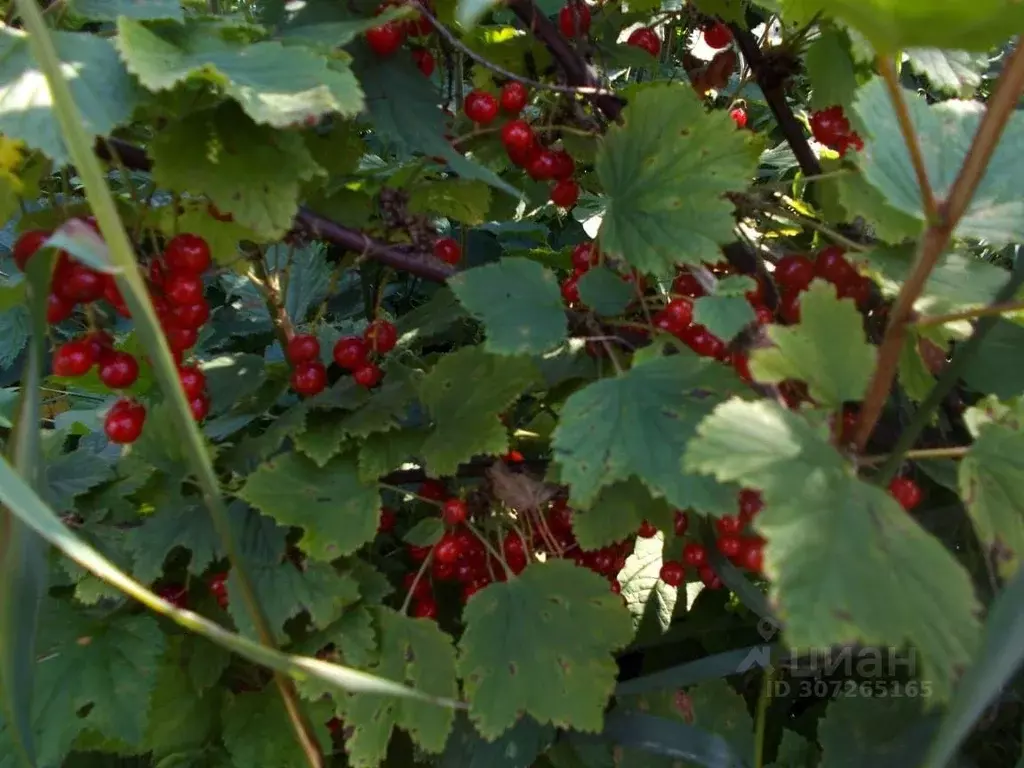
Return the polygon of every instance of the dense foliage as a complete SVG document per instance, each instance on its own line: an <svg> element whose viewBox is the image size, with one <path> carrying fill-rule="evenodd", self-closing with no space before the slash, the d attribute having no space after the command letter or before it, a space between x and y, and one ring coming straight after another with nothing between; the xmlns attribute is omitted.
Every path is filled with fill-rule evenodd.
<svg viewBox="0 0 1024 768"><path fill-rule="evenodd" d="M6 458L0 472L0 768L398 766L505 768L915 766L1012 766L1021 756L1018 664L1024 654L1020 552L1024 544L1024 282L1021 174L1024 4L982 0L706 0L588 4L583 0L295 1L17 0L0 38L0 415Z"/></svg>

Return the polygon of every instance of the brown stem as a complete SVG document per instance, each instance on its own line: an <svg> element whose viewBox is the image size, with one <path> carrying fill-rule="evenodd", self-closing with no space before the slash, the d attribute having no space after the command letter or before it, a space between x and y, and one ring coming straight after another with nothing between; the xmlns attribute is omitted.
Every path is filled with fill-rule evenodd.
<svg viewBox="0 0 1024 768"><path fill-rule="evenodd" d="M263 253L258 251L252 254L250 260L253 281L263 298L283 352L287 350L288 342L294 334L294 327L281 298L280 294L267 270Z"/></svg>
<svg viewBox="0 0 1024 768"><path fill-rule="evenodd" d="M995 88L964 161L945 201L938 206L937 219L930 224L922 239L917 260L910 275L904 284L890 312L890 319L879 350L878 361L862 405L855 443L858 452L863 452L887 399L897 371L906 326L912 315L914 302L918 298L982 179L1008 120L1024 90L1024 46L1018 46L1011 56Z"/></svg>
<svg viewBox="0 0 1024 768"><path fill-rule="evenodd" d="M971 446L955 446L950 447L910 450L902 455L902 460L953 459L959 459L964 457L969 450ZM883 455L865 456L858 459L858 464L864 466L882 463L890 458L890 454L881 454Z"/></svg>
<svg viewBox="0 0 1024 768"><path fill-rule="evenodd" d="M929 327L962 320L969 320L981 317L995 315L1024 310L1024 301L1012 301L988 306L978 307L948 314L920 317L910 323L916 327Z"/></svg>

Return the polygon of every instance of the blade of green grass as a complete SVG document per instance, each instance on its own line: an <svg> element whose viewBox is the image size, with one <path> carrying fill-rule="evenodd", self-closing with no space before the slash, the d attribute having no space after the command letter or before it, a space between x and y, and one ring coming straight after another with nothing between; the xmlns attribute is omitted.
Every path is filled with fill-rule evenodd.
<svg viewBox="0 0 1024 768"><path fill-rule="evenodd" d="M45 542L6 508L0 506L0 698L18 758L28 766L36 766L32 725L32 701L35 661L35 642L40 605L47 588L47 572ZM26 295L31 317L31 334L26 362L22 371L18 410L7 448L8 457L30 486L39 490L43 473L40 390L45 355L46 333L46 308L52 262L52 253L44 250L28 263L26 281Z"/></svg>
<svg viewBox="0 0 1024 768"><path fill-rule="evenodd" d="M932 744L922 768L944 768L955 756L960 744L989 705L1012 679L1024 660L1024 569L1020 569L994 602L986 621L983 639L974 664L964 675Z"/></svg>
<svg viewBox="0 0 1024 768"><path fill-rule="evenodd" d="M613 711L606 717L605 728L599 737L621 746L653 753L707 768L745 768L744 761L737 757L729 745L722 737L678 720L632 712Z"/></svg>
<svg viewBox="0 0 1024 768"><path fill-rule="evenodd" d="M119 216L100 164L93 151L93 138L86 133L83 120L66 81L48 29L35 0L18 0L31 51L47 81L54 110L71 158L83 183L87 198L107 244L122 294L134 320L137 333L148 351L162 394L172 405L195 472L216 531L223 544L239 584L242 601L252 619L261 643L269 648L274 648L274 637L264 612L258 602L251 580L241 563L215 473L202 435L191 414L191 410L178 378L177 367L162 332L136 261L133 249ZM322 768L323 758L311 726L299 705L298 695L292 680L278 673L275 679L299 742L311 767Z"/></svg>
<svg viewBox="0 0 1024 768"><path fill-rule="evenodd" d="M297 680L315 678L334 687L357 693L396 696L457 709L466 708L462 702L430 695L384 678L317 659L286 654L229 631L199 614L174 607L123 572L72 532L11 466L7 460L0 457L0 500L18 519L76 563L100 579L140 602L151 610L170 619L180 626L252 661Z"/></svg>

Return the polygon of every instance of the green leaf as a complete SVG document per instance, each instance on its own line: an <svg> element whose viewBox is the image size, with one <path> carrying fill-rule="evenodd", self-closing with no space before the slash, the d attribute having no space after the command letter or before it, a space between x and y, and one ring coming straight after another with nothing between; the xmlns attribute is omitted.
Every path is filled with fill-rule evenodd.
<svg viewBox="0 0 1024 768"><path fill-rule="evenodd" d="M668 276L679 263L716 262L720 257L719 246L734 239L732 206L723 193L743 190L756 169L759 148L734 126L725 112L707 112L690 87L676 86L653 86L640 91L623 113L625 125L610 128L596 160L596 169L608 201L600 231L602 249L644 271Z"/></svg>
<svg viewBox="0 0 1024 768"><path fill-rule="evenodd" d="M1010 398L1024 393L1024 367L1017 353L1024 343L1024 327L1005 320L999 320L985 336L973 358L964 372L965 383L976 391L991 394L1002 399Z"/></svg>
<svg viewBox="0 0 1024 768"><path fill-rule="evenodd" d="M271 688L260 692L240 694L230 699L222 714L223 726L223 742L231 754L234 766L263 766L277 768L305 768L308 764L303 752L296 742L295 734L289 729L280 726L289 720L281 697ZM302 704L321 750L327 750L330 744L330 735L325 723L330 719L330 705L326 702Z"/></svg>
<svg viewBox="0 0 1024 768"><path fill-rule="evenodd" d="M806 382L811 397L822 406L837 408L845 401L858 401L863 398L875 366L876 348L868 343L863 326L863 319L852 300L837 299L835 287L818 279L801 297L801 322L793 327L768 326L768 334L775 347L754 350L750 357L750 370L756 381L778 384L788 378Z"/></svg>
<svg viewBox="0 0 1024 768"><path fill-rule="evenodd" d="M359 473L364 482L370 483L376 482L383 476L399 468L406 463L421 456L423 443L429 435L429 431L417 429L375 434L364 439L359 448Z"/></svg>
<svg viewBox="0 0 1024 768"><path fill-rule="evenodd" d="M335 456L342 451L345 440L345 434L341 425L347 415L336 410L326 412L317 412L315 418L308 418L306 428L293 437L296 447L319 467L323 467Z"/></svg>
<svg viewBox="0 0 1024 768"><path fill-rule="evenodd" d="M637 626L637 642L644 642L650 634L659 635L669 629L677 601L678 591L660 579L660 570L663 564L663 542L657 538L647 539L638 539L634 551L627 559L624 567L618 578L621 588L621 594Z"/></svg>
<svg viewBox="0 0 1024 768"><path fill-rule="evenodd" d="M688 706L692 708L694 725L724 738L735 753L743 760L752 763L754 754L754 743L753 722L744 699L724 680L720 679L701 683L688 691Z"/></svg>
<svg viewBox="0 0 1024 768"><path fill-rule="evenodd" d="M78 734L91 729L107 738L119 740L133 747L141 747L148 727L147 702L157 680L160 659L165 649L165 637L155 620L147 616L120 615L104 620L94 618L52 598L45 602L39 639L33 714L39 765L60 765Z"/></svg>
<svg viewBox="0 0 1024 768"><path fill-rule="evenodd" d="M408 210L413 213L443 216L471 226L484 224L491 202L491 189L482 181L470 179L441 179L418 183L409 190Z"/></svg>
<svg viewBox="0 0 1024 768"><path fill-rule="evenodd" d="M531 360L521 357L501 357L489 354L481 346L463 348L442 358L426 376L420 388L421 397L435 423L434 431L423 443L423 457L432 475L454 474L459 464L479 454L504 454L508 449L508 433L498 416L538 382L539 374Z"/></svg>
<svg viewBox="0 0 1024 768"><path fill-rule="evenodd" d="M45 470L46 488L43 495L52 506L63 509L67 509L73 507L74 499L101 484L113 478L114 472L112 466L97 455L82 449L62 455L46 463Z"/></svg>
<svg viewBox="0 0 1024 768"><path fill-rule="evenodd" d="M720 394L742 386L731 370L688 353L650 360L617 377L594 382L568 397L553 436L554 457L561 468L562 481L570 486L573 505L585 509L592 507L603 487L635 475L645 482L652 492L681 508L692 507L717 515L733 513L735 505L735 489L719 485L705 477L680 471L680 459L698 424L720 400Z"/></svg>
<svg viewBox="0 0 1024 768"><path fill-rule="evenodd" d="M0 368L7 368L13 364L27 344L29 339L29 323L28 314L24 307L19 306L6 311L0 312Z"/></svg>
<svg viewBox="0 0 1024 768"><path fill-rule="evenodd" d="M819 37L808 46L805 63L812 90L810 102L810 106L815 109L823 109L833 105L849 105L852 101L858 84L855 70L856 66L850 53L849 41L845 34L833 28L824 28Z"/></svg>
<svg viewBox="0 0 1024 768"><path fill-rule="evenodd" d="M626 645L632 638L632 623L618 598L609 591L606 579L563 560L529 565L519 576L504 583L496 583L477 593L466 605L463 616L466 628L459 644L459 670L470 706L470 718L484 737L492 740L514 724L524 712L541 723L593 732L601 730L604 708L614 687L617 669L612 653Z"/></svg>
<svg viewBox="0 0 1024 768"><path fill-rule="evenodd" d="M186 673L188 661L184 651L186 644L182 638L171 638L168 650L159 668L149 704L148 725L144 747L159 757L193 749L200 749L212 739L219 712L219 691L207 691L205 695L197 688ZM202 648L208 653L210 648Z"/></svg>
<svg viewBox="0 0 1024 768"><path fill-rule="evenodd" d="M62 224L46 241L43 247L65 251L79 261L107 274L115 274L120 271L113 264L107 245L99 234L81 219L70 219Z"/></svg>
<svg viewBox="0 0 1024 768"><path fill-rule="evenodd" d="M694 322L703 325L712 333L725 341L729 341L744 328L755 320L756 316L752 307L745 297L717 295L699 297L694 303Z"/></svg>
<svg viewBox="0 0 1024 768"><path fill-rule="evenodd" d="M598 267L589 270L579 278L577 285L582 303L598 314L611 316L621 314L636 297L635 288L610 269Z"/></svg>
<svg viewBox="0 0 1024 768"><path fill-rule="evenodd" d="M1002 578L1007 579L1018 569L1024 550L1024 502L1017 490L1024 481L1024 432L1007 424L991 423L981 425L974 442L960 464L959 471L960 494L973 523L980 542L985 549L986 561L992 564Z"/></svg>
<svg viewBox="0 0 1024 768"><path fill-rule="evenodd" d="M333 267L327 260L327 250L322 244L315 244L302 248L294 248L280 243L267 250L267 260L274 273L287 273L287 287L284 298L285 310L293 322L300 323L304 321L312 310L327 298L331 285Z"/></svg>
<svg viewBox="0 0 1024 768"><path fill-rule="evenodd" d="M893 207L924 222L925 218L915 173L884 83L877 77L858 90L854 110L867 131L864 151L858 154L865 179L880 192ZM1024 240L1024 202L1019 199L1016 181L1022 168L1020 159L1024 153L1024 116L1013 113L1009 119L988 168L954 234L958 236L984 239L993 247ZM980 103L949 101L929 106L923 97L905 89L902 93L918 138L930 185L937 199L944 199L948 194L978 127L985 106Z"/></svg>
<svg viewBox="0 0 1024 768"><path fill-rule="evenodd" d="M96 35L51 31L50 35L65 72L75 73L66 80L89 137L110 135L116 127L128 122L138 102L140 91L120 60L110 41ZM51 95L46 82L28 47L26 33L6 27L0 30L0 133L9 138L24 141L29 147L39 150L61 166L71 161L52 107Z"/></svg>
<svg viewBox="0 0 1024 768"><path fill-rule="evenodd" d="M150 91L168 90L189 79L206 79L216 83L257 123L284 128L330 112L352 117L364 107L363 93L354 75L340 60L333 60L330 67L325 58L309 49L267 41L246 45L228 41L213 27L198 25L170 28L162 35L131 19L123 17L118 19L118 34L115 43L128 69Z"/></svg>
<svg viewBox="0 0 1024 768"><path fill-rule="evenodd" d="M955 50L946 50L935 48L916 48L905 51L907 63L913 71L927 79L934 88L942 92L963 98L970 98L982 81L982 75L989 66L987 54Z"/></svg>
<svg viewBox="0 0 1024 768"><path fill-rule="evenodd" d="M984 51L1005 41L1011 35L1024 28L1024 9L1000 0L980 0L971 4L955 0L828 0L782 0L781 4L786 17L806 19L818 12L841 19L860 31L883 55L909 47L957 48Z"/></svg>
<svg viewBox="0 0 1024 768"><path fill-rule="evenodd" d="M702 424L686 455L686 467L762 490L766 506L754 526L766 538L765 571L771 582L771 597L786 628L786 640L791 647L823 647L856 643L901 648L908 643L915 647L914 667L921 680L932 683L937 700L949 699L956 671L971 658L976 645L979 607L969 575L941 543L918 525L885 490L858 480L843 457L829 442L827 424L815 425L769 401L749 402L734 400L720 406ZM877 601L878 594L890 595L883 606ZM850 540L859 542L855 550L846 545Z"/></svg>
<svg viewBox="0 0 1024 768"><path fill-rule="evenodd" d="M103 21L114 21L121 17L143 20L169 20L182 22L184 17L179 0L71 0L70 9L75 15L88 19Z"/></svg>
<svg viewBox="0 0 1024 768"><path fill-rule="evenodd" d="M150 144L149 151L154 161L153 178L157 184L175 191L207 195L222 212L232 214L236 222L268 240L278 239L289 230L297 210L301 182L311 178L320 171L298 133L281 132L254 123L235 106L227 103L212 111L193 113L161 130Z"/></svg>
<svg viewBox="0 0 1024 768"><path fill-rule="evenodd" d="M353 398L362 398L366 401L356 410L349 414L342 424L345 434L353 437L364 438L375 433L386 432L398 428L402 417L406 416L424 375L419 371L389 366L383 384L368 397L363 389ZM361 402L355 399L355 403Z"/></svg>
<svg viewBox="0 0 1024 768"><path fill-rule="evenodd" d="M443 750L454 719L454 711L407 700L399 700L380 696L350 695L339 705L339 714L351 730L347 734L345 745L352 768L375 768L383 760L394 727L400 727L408 733L420 748L429 753L439 753ZM373 674L402 683L407 683L434 695L451 698L457 695L455 675L455 656L450 637L439 629L434 621L409 618L386 608L375 610L378 625L380 656L369 669Z"/></svg>
<svg viewBox="0 0 1024 768"><path fill-rule="evenodd" d="M822 764L828 768L858 768L865 765L881 768L898 768L920 764L922 740L913 738L916 724L922 719L922 695L896 697L894 691L891 697L840 696L830 703L819 726L819 739L823 751Z"/></svg>
<svg viewBox="0 0 1024 768"><path fill-rule="evenodd" d="M842 168L838 160L830 169L830 161L824 159L822 163L824 171L843 169L840 175L823 179L820 183L825 190L835 190L839 204L844 211L842 215L850 220L861 215L871 227L877 237L886 243L900 243L906 240L915 239L921 234L923 226L920 221L888 204L884 194L871 185L860 172L847 168Z"/></svg>
<svg viewBox="0 0 1024 768"><path fill-rule="evenodd" d="M369 18L355 18L343 21L319 21L288 26L280 33L279 38L285 43L317 44L329 49L333 49L346 45L369 29L392 20L409 16L409 10L403 7L391 8Z"/></svg>
<svg viewBox="0 0 1024 768"><path fill-rule="evenodd" d="M438 517L430 517L419 520L403 537L403 541L410 544L421 547L432 546L438 542L442 536L445 530L443 521Z"/></svg>
<svg viewBox="0 0 1024 768"><path fill-rule="evenodd" d="M454 729L447 743L446 748L438 763L439 768L523 768L534 765L540 754L548 748L555 734L553 729L539 724L530 717L520 718L513 727L492 742L483 739L464 714L460 713L456 719Z"/></svg>
<svg viewBox="0 0 1024 768"><path fill-rule="evenodd" d="M497 0L457 0L456 5L456 20L458 24L466 30L472 30L478 21L489 11L498 4Z"/></svg>
<svg viewBox="0 0 1024 768"><path fill-rule="evenodd" d="M578 511L573 517L573 531L581 548L588 550L594 550L622 540L635 532L645 520L662 530L671 530L673 523L673 511L664 499L655 499L642 482L634 477L622 482L618 482L603 488L598 498L587 511Z"/></svg>
<svg viewBox="0 0 1024 768"><path fill-rule="evenodd" d="M344 555L350 554L374 537L378 523L380 501L377 486L364 483L359 479L355 459L339 455L321 467L302 455L293 452L278 456L264 464L250 476L238 495L281 524L301 527L304 534L298 546L311 557L328 562Z"/></svg>
<svg viewBox="0 0 1024 768"><path fill-rule="evenodd" d="M506 257L495 263L466 270L449 279L448 285L463 306L485 325L486 333L485 349L495 354L514 355L544 353L563 342L567 334L567 321L557 279L552 272L534 261L520 257Z"/></svg>
<svg viewBox="0 0 1024 768"><path fill-rule="evenodd" d="M221 555L221 547L211 519L198 500L190 501L181 497L162 499L156 510L128 534L127 544L133 555L134 563L133 573L141 582L150 583L157 579L162 571L164 562L171 551L181 546L192 554L188 562L188 571L197 576L203 573L210 564Z"/></svg>

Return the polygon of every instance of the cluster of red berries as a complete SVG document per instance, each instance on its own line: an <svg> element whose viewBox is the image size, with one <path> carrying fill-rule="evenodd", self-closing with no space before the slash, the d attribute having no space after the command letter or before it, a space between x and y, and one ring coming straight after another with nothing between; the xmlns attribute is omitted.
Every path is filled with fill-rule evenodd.
<svg viewBox="0 0 1024 768"><path fill-rule="evenodd" d="M571 255L571 261L574 271L560 284L560 290L565 303L571 307L580 305L581 301L578 288L578 282L581 277L603 261L603 256L595 243L581 243L575 247ZM620 279L627 283L635 283L642 294L646 289L646 282L641 274L635 270L630 270L625 273L619 273Z"/></svg>
<svg viewBox="0 0 1024 768"><path fill-rule="evenodd" d="M763 553L764 541L761 537L745 532L750 523L763 508L763 501L759 493L751 489L743 489L738 496L738 514L724 516L716 520L716 547L720 553L738 567L760 574L763 567ZM667 585L678 587L683 581L688 567L696 571L699 579L708 589L719 589L722 585L721 580L710 565L706 548L700 543L690 541L683 546L680 560L666 560L661 568L660 577ZM676 536L684 536L689 525L685 513L677 513L675 523Z"/></svg>
<svg viewBox="0 0 1024 768"><path fill-rule="evenodd" d="M511 119L501 127L500 138L512 163L524 169L531 178L537 181L553 181L549 199L557 206L567 209L572 208L577 202L580 192L579 184L572 178L575 172L575 162L565 149L553 150L543 145L528 122L518 117L529 100L529 92L520 82L512 81L504 85L498 97L486 91L478 89L472 91L465 97L464 112L471 121L480 126L487 126L495 120L501 112Z"/></svg>
<svg viewBox="0 0 1024 768"><path fill-rule="evenodd" d="M569 39L585 37L589 32L592 20L590 8L583 0L572 0L560 9L558 16L558 24L560 32ZM659 55L661 47L661 42L654 30L646 27L642 27L632 31L627 40L626 44L643 49L655 57Z"/></svg>
<svg viewBox="0 0 1024 768"><path fill-rule="evenodd" d="M382 356L391 351L397 344L398 336L396 327L387 320L376 319L368 325L362 336L349 336L339 339L333 347L332 356L339 367L352 373L354 380L361 386L368 389L375 387L381 380L383 373L378 364L370 359L371 355ZM317 395L325 389L327 382L327 369L320 359L320 343L313 334L295 334L288 342L285 352L286 358L293 368L290 384L293 390L305 397Z"/></svg>
<svg viewBox="0 0 1024 768"><path fill-rule="evenodd" d="M849 122L844 113L842 106L836 105L813 113L809 121L812 133L816 141L836 151L843 157L851 146L858 151L863 149L863 141L856 132L852 130Z"/></svg>
<svg viewBox="0 0 1024 768"><path fill-rule="evenodd" d="M852 298L860 309L865 309L872 295L873 280L860 274L855 266L846 259L843 249L837 246L827 246L819 251L815 259L799 254L790 254L780 259L775 266L774 279L780 290L780 304L779 313L786 322L795 323L800 319L799 296L807 289L815 278L820 278L835 286L839 298Z"/></svg>
<svg viewBox="0 0 1024 768"><path fill-rule="evenodd" d="M184 610L188 608L188 600L189 594L188 587L184 585L166 585L156 590L156 594L177 608ZM226 610L228 606L227 579L229 575L225 572L216 572L210 576L208 586L211 593L220 607Z"/></svg>
<svg viewBox="0 0 1024 768"><path fill-rule="evenodd" d="M210 249L204 239L195 235L181 233L167 242L162 258L152 259L148 271L148 288L162 329L179 366L179 377L196 421L204 419L210 408L205 377L197 367L182 364L185 352L195 344L200 329L210 318L210 309L205 299L202 275L211 265ZM53 352L53 373L63 377L81 377L97 366L100 380L112 390L123 390L132 386L139 376L140 366L134 356L127 352L115 350L113 338L103 330L95 330L82 337L66 342ZM63 321L79 306L105 299L118 314L128 318L130 314L113 276L98 272L61 251L53 272L47 311L48 320L51 324ZM131 444L141 435L146 415L145 406L132 398L120 398L105 416L104 430L109 440L117 444ZM24 232L15 244L14 259L23 271L31 257L49 236L44 230ZM96 222L91 218L86 222L98 232Z"/></svg>
<svg viewBox="0 0 1024 768"><path fill-rule="evenodd" d="M422 43L432 34L433 28L429 20L421 14L416 14L415 18L390 21L367 30L365 37L368 44L375 54L382 57L392 56L409 37ZM430 77L435 70L436 62L430 50L421 44L412 48L412 58L415 64L426 77ZM377 9L378 15L391 7L404 5L403 0L388 0Z"/></svg>

